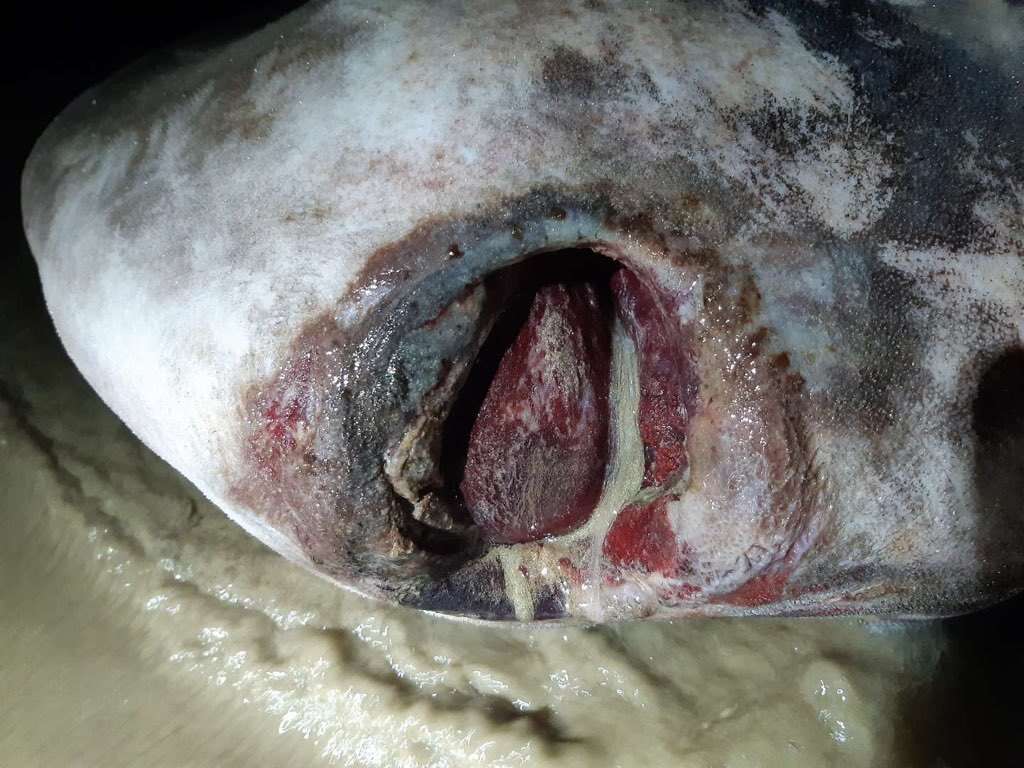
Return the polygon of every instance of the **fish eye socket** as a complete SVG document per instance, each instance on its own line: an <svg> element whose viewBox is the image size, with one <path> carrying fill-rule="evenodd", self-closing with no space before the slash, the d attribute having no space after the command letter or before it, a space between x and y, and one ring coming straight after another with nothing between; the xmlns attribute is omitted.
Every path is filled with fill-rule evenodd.
<svg viewBox="0 0 1024 768"><path fill-rule="evenodd" d="M980 378L976 396L972 407L973 427L979 441L986 445L999 445L1024 440L1024 398L1020 397L1024 390L1024 347L1014 347L997 356L984 370Z"/></svg>
<svg viewBox="0 0 1024 768"><path fill-rule="evenodd" d="M251 449L266 490L292 505L296 538L314 564L343 581L373 581L382 592L399 591L401 600L421 605L440 580L449 599L457 581L465 604L486 584L498 602L507 600L514 574L544 572L542 583L532 591L529 615L565 613L564 594L579 585L579 560L587 549L611 558L618 568L677 570L677 551L670 539L653 548L647 540L665 533L665 503L681 494L687 482L686 432L698 388L691 333L649 269L632 264L607 244L528 250L489 269L484 259L474 272L463 267L481 251L449 245L443 265L391 290L384 302L350 338L341 338L332 319L302 338L292 363L253 399ZM534 563L516 562L518 547L527 547Z"/></svg>
<svg viewBox="0 0 1024 768"><path fill-rule="evenodd" d="M433 420L414 422L388 459L388 476L406 514L404 532L423 550L456 559L484 557L496 547L506 561L512 545L535 544L563 553L549 570L564 569L568 579L582 542L609 540L613 556L654 568L659 557L644 540L654 534L643 521L615 528L615 516L624 505L642 517L685 484L687 420L696 392L695 372L683 337L672 333L672 319L654 289L628 266L589 247L545 251L488 274L481 287L495 305L482 313L480 341ZM564 613L564 586L556 579L543 585L529 612L556 616ZM668 551L669 541L655 549Z"/></svg>
<svg viewBox="0 0 1024 768"><path fill-rule="evenodd" d="M337 582L414 607L485 618L629 617L715 598L735 612L777 600L813 538L814 483L800 415L799 384L783 363L760 364L767 331L748 326L752 302L746 282L716 271L701 254L662 252L629 244L612 215L594 213L592 202L573 207L526 199L520 224L484 218L476 231L463 221L389 248L365 279L381 299L347 325L329 314L297 336L289 364L250 394L250 472L237 487L241 503L262 505L266 516L287 521L305 559ZM690 541L704 541L713 561L694 551Z"/></svg>

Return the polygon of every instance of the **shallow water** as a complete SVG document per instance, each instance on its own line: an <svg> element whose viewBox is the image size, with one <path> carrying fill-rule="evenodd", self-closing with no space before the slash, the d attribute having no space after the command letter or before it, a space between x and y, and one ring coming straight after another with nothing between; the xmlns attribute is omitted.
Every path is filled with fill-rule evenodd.
<svg viewBox="0 0 1024 768"><path fill-rule="evenodd" d="M248 765L459 766L465 765L884 766L1014 765L1021 668L1014 608L987 618L908 624L850 620L697 620L590 628L480 626L378 605L339 590L283 560L246 535L136 439L98 400L64 355L46 317L30 263L23 255L8 268L0 311L0 513L5 524L0 549L0 688L0 750L4 765Z"/></svg>

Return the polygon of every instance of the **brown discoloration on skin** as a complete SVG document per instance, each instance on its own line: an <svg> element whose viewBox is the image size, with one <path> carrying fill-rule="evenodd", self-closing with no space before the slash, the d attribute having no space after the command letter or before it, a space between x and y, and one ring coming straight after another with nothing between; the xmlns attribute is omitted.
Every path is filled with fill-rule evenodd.
<svg viewBox="0 0 1024 768"><path fill-rule="evenodd" d="M542 79L545 89L556 98L570 97L583 100L593 98L601 76L598 66L578 51L565 46L559 46L551 55L544 60L542 67ZM601 88L607 88L607 83L601 83Z"/></svg>
<svg viewBox="0 0 1024 768"><path fill-rule="evenodd" d="M599 109L602 103L621 101L632 104L644 100L660 101L661 95L650 73L640 64L625 59L620 34L613 28L599 40L596 50L587 52L565 45L558 45L542 59L539 66L538 87L533 99L536 111L561 129L581 135L591 134L607 125L607 116Z"/></svg>
<svg viewBox="0 0 1024 768"><path fill-rule="evenodd" d="M762 297L758 289L753 276L747 276L743 283L738 300L738 308L741 314L748 322L759 315ZM767 335L767 329L761 328L755 333L754 340L763 340Z"/></svg>
<svg viewBox="0 0 1024 768"><path fill-rule="evenodd" d="M774 355L770 359L770 364L774 367L780 370L785 370L789 368L790 364L789 355L785 351Z"/></svg>
<svg viewBox="0 0 1024 768"><path fill-rule="evenodd" d="M304 26L298 36L299 44L281 42L272 46L258 58L250 59L227 50L223 52L220 70L223 86L219 87L213 100L206 103L195 134L195 162L200 163L211 146L238 139L248 143L263 140L271 134L276 118L272 103L257 104L250 95L255 92L254 82L258 79L269 81L277 79L282 85L299 71L307 71L317 62L328 61L341 55L358 37L358 28L326 26L321 22ZM200 93L203 84L195 84Z"/></svg>

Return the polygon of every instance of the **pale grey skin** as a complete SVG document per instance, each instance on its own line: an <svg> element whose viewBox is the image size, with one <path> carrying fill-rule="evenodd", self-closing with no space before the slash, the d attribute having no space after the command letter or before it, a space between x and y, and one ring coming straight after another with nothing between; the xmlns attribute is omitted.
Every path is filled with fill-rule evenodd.
<svg viewBox="0 0 1024 768"><path fill-rule="evenodd" d="M24 172L25 224L57 330L81 372L132 430L245 528L281 553L344 586L425 609L478 618L611 620L636 616L876 613L905 617L957 613L1003 598L1024 585L1024 409L1024 151L1019 38L957 31L957 17L868 2L854 13L813 2L494 2L317 2L225 47L158 56L83 95L43 134ZM691 470L665 512L682 567L668 574L637 564L609 566L601 542L636 485L627 384L616 383L618 452L610 464L601 510L583 531L541 544L489 547L426 503L438 478L432 440L503 297L485 275L537 253L538 260L575 244L619 260L662 291L701 378L687 442ZM1022 24L1018 10L994 2L985 6L998 31Z"/></svg>

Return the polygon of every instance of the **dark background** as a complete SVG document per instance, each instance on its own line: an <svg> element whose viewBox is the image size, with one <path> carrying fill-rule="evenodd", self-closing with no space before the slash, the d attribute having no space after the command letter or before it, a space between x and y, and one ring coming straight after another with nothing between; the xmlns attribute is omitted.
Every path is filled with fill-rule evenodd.
<svg viewBox="0 0 1024 768"><path fill-rule="evenodd" d="M257 28L300 4L297 0L253 3L231 2L114 5L110 3L23 3L16 5L0 55L2 134L0 175L4 250L0 254L0 290L17 296L14 305L25 320L41 317L45 311L33 263L21 230L20 173L33 143L51 119L81 91L153 49L186 38L227 36ZM897 726L907 766L1024 766L1024 599L1019 598L987 611L943 622L951 641L935 682L907 693L902 720ZM2 317L0 323L18 323L20 317Z"/></svg>

